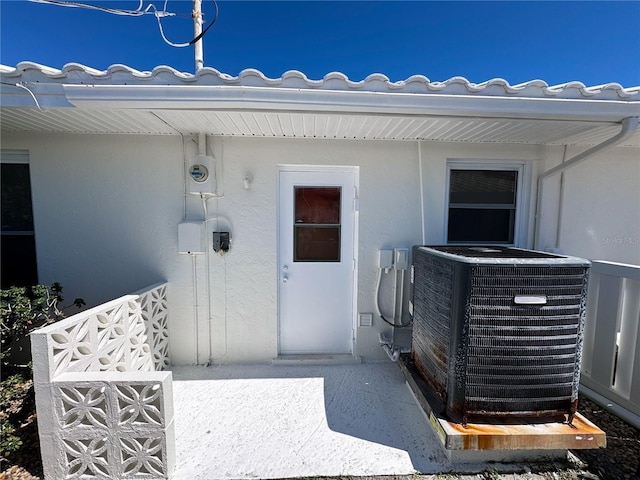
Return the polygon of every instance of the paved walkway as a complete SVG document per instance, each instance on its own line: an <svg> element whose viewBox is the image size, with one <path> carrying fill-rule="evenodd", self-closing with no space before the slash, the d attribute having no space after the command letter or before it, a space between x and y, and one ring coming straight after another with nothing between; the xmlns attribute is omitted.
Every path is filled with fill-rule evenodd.
<svg viewBox="0 0 640 480"><path fill-rule="evenodd" d="M451 467L427 421L414 400L397 365L389 363L321 366L240 365L203 367L173 367L177 462L174 478L196 480L304 477L321 476L409 475L417 472L438 473L450 471Z"/></svg>

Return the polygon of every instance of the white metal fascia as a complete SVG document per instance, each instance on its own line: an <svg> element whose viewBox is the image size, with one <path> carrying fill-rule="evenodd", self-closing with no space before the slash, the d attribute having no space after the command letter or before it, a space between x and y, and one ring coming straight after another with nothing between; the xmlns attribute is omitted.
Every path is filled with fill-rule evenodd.
<svg viewBox="0 0 640 480"><path fill-rule="evenodd" d="M197 110L227 110L344 113L404 115L428 115L494 118L578 120L601 122L619 122L626 117L640 115L640 103L620 101L544 98L516 98L492 96L336 91L265 87L229 86L139 85L76 85L64 84L63 88L68 101L76 107L91 109Z"/></svg>

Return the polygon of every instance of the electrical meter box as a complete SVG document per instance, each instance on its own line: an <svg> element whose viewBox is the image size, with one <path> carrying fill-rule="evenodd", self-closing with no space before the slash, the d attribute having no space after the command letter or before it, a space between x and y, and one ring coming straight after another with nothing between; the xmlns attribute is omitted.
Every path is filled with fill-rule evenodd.
<svg viewBox="0 0 640 480"><path fill-rule="evenodd" d="M178 250L180 254L205 254L204 229L204 222L183 222L178 225Z"/></svg>
<svg viewBox="0 0 640 480"><path fill-rule="evenodd" d="M188 171L189 193L197 195L206 195L213 196L217 193L216 170L215 160L211 157L203 155L198 155L194 160L189 167Z"/></svg>

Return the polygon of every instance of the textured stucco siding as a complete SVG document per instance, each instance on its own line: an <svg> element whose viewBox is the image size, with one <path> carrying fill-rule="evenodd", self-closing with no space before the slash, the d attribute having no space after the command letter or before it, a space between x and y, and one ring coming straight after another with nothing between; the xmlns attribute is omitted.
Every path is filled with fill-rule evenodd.
<svg viewBox="0 0 640 480"><path fill-rule="evenodd" d="M560 173L545 180L543 210L545 217L540 249L558 247L562 253L600 260L640 265L640 148L619 147L604 151L565 171L561 196L560 191ZM561 163L563 156L569 160L586 149L571 146L565 152L563 146L550 149L545 166L545 171ZM558 212L560 212L560 231L557 232Z"/></svg>
<svg viewBox="0 0 640 480"><path fill-rule="evenodd" d="M343 165L359 167L360 202L356 312L374 313L377 249L410 246L423 242L420 196L420 155L424 188L424 242L433 245L444 242L447 160L455 159L529 164L530 174L521 247L533 247L536 176L561 161L563 149L540 146L494 145L423 142L418 149L418 142L208 137L208 153L222 162L218 178L221 197L207 201L209 217L206 228L209 249L212 230L231 228L232 250L224 256L210 255L208 273L204 254L196 256L197 300L194 296L192 257L178 254L177 229L182 220L202 221L204 214L201 198L184 195L183 142L181 136L165 136L5 134L2 139L2 148L29 150L30 156L39 281L63 283L68 300L80 295L92 306L163 280L170 285L170 313L171 357L174 364L195 364L196 336L194 303L198 303L198 348L203 362L208 358L210 345L212 361L221 363L269 361L277 355L278 329L277 304L277 165ZM561 246L566 254L639 263L636 244L640 222L637 215L639 162L636 149L614 149L605 160L593 158L566 173ZM378 334L388 330L374 315L374 326L357 328L357 354L370 361L387 358L378 343ZM540 229L541 249L555 242L556 194L551 184L545 191L544 216ZM187 137L184 150L188 160L197 154L197 144ZM253 177L248 191L243 184L245 173ZM606 186L608 196L590 193ZM593 230L595 238L584 236ZM207 274L210 296L207 300Z"/></svg>

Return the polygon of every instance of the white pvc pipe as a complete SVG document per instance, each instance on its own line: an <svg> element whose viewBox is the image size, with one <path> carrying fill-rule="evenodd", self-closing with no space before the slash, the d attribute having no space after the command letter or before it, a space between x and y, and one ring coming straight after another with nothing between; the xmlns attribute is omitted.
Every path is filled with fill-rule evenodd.
<svg viewBox="0 0 640 480"><path fill-rule="evenodd" d="M207 312L208 344L208 359L207 364L211 362L213 353L212 340L212 335L213 331L212 324L211 291L210 278L210 256L211 248L208 247L208 239L205 246L206 250L205 255L206 281L207 307ZM209 233L207 228L208 216L207 199L205 195L201 195L201 198L203 206L203 210L205 230L205 235L209 238Z"/></svg>
<svg viewBox="0 0 640 480"><path fill-rule="evenodd" d="M425 245L426 241L425 226L425 217L424 194L424 188L423 169L422 165L423 161L422 159L421 142L422 141L418 140L418 153L419 171L420 193L421 220L422 245Z"/></svg>
<svg viewBox="0 0 640 480"><path fill-rule="evenodd" d="M198 151L200 156L206 156L206 135L203 133L199 133L198 136Z"/></svg>
<svg viewBox="0 0 640 480"><path fill-rule="evenodd" d="M382 268L378 268L378 273L375 291L376 298L375 299L374 306L378 317L382 317L381 308L380 310L379 301L379 296L381 284L382 276Z"/></svg>
<svg viewBox="0 0 640 480"><path fill-rule="evenodd" d="M195 350L196 365L200 364L199 363L199 318L198 311L199 307L197 297L197 281L196 258L195 254L191 254L192 259L193 287L193 297L194 319Z"/></svg>
<svg viewBox="0 0 640 480"><path fill-rule="evenodd" d="M389 357L393 362L397 362L399 358L400 354L400 349L393 349L387 344L382 344L382 347Z"/></svg>
<svg viewBox="0 0 640 480"><path fill-rule="evenodd" d="M186 220L187 212L187 174L188 166L187 168L186 148L185 143L188 141L182 133L180 133L182 141L183 170L183 220Z"/></svg>
<svg viewBox="0 0 640 480"><path fill-rule="evenodd" d="M554 246L556 250L560 248L561 233L562 225L562 218L564 203L564 193L565 173L563 170L560 174L560 178L558 206L558 212L556 230L556 238ZM564 164L566 160L567 151L568 147L565 144L564 151L562 160L562 164Z"/></svg>
<svg viewBox="0 0 640 480"><path fill-rule="evenodd" d="M395 268L393 269L394 273L393 278L392 293L393 301L392 310L392 314L391 318L393 323L396 324L397 306L398 299L397 298L397 285L398 281L397 272L398 272Z"/></svg>
<svg viewBox="0 0 640 480"><path fill-rule="evenodd" d="M405 275L405 271L401 269L400 282L400 287L399 300L398 298L399 304L399 322L398 322L401 326L403 323L403 305L404 289Z"/></svg>

